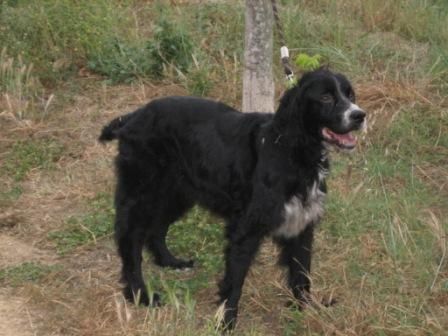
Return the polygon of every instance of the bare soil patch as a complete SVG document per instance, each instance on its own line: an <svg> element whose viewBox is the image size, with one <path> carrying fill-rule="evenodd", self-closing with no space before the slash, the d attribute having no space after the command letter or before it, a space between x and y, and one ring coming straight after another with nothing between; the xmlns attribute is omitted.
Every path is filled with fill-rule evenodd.
<svg viewBox="0 0 448 336"><path fill-rule="evenodd" d="M28 243L26 243L14 237L1 233L0 236L0 268L3 268L15 265L18 265L24 262L34 261L38 261L46 263L52 260L48 253L42 251Z"/></svg>
<svg viewBox="0 0 448 336"><path fill-rule="evenodd" d="M30 312L28 310L25 299L14 297L8 291L2 290L0 293L0 336L31 336L36 334L35 331Z"/></svg>

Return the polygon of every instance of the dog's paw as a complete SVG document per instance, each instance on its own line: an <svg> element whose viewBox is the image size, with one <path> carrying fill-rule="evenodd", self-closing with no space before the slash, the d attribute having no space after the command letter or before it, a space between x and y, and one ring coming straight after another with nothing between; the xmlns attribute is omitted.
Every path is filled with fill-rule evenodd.
<svg viewBox="0 0 448 336"><path fill-rule="evenodd" d="M148 306L153 307L158 307L162 306L161 296L157 293L153 293L149 300L149 302Z"/></svg>
<svg viewBox="0 0 448 336"><path fill-rule="evenodd" d="M128 301L132 302L137 305L141 305L151 307L157 307L161 306L161 299L159 294L157 293L153 293L150 297L148 294L145 290L140 289L136 290L132 290L130 287L126 287L125 289L124 287L123 293L125 297Z"/></svg>
<svg viewBox="0 0 448 336"><path fill-rule="evenodd" d="M337 299L336 299L332 297L328 298L323 298L320 303L322 306L326 307L330 307L337 304L338 303Z"/></svg>
<svg viewBox="0 0 448 336"><path fill-rule="evenodd" d="M224 333L228 333L232 332L235 328L237 320L238 310L236 309L226 309L224 315L222 322L221 320L220 328L223 332Z"/></svg>

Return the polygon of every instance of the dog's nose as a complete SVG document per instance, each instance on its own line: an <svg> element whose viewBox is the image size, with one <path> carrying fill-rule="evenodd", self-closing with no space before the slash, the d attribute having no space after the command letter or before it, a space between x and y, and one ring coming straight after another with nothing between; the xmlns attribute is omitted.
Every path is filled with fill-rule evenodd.
<svg viewBox="0 0 448 336"><path fill-rule="evenodd" d="M366 114L363 110L356 110L352 112L349 117L352 121L358 124L360 124L364 121Z"/></svg>

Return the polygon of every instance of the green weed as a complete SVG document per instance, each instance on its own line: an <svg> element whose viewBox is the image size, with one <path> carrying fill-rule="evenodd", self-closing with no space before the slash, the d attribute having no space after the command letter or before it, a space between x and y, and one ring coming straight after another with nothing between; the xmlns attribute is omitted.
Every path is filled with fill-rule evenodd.
<svg viewBox="0 0 448 336"><path fill-rule="evenodd" d="M15 185L10 188L11 189L2 190L0 193L0 206L3 202L8 203L17 200L23 192L22 186L21 188L20 185Z"/></svg>
<svg viewBox="0 0 448 336"><path fill-rule="evenodd" d="M318 67L319 69L321 56L318 54L312 56L306 55L308 54L300 53L302 54L298 54L294 61L295 61L295 63L301 70L306 71L311 71L317 69Z"/></svg>
<svg viewBox="0 0 448 336"><path fill-rule="evenodd" d="M292 336L297 335L298 331L303 329L303 313L299 310L295 308L290 308L292 309L285 309L281 316L283 328L282 336Z"/></svg>
<svg viewBox="0 0 448 336"><path fill-rule="evenodd" d="M193 295L199 290L210 286L215 285L212 280L223 267L223 248L224 250L223 224L205 211L196 207L189 212L188 215L170 227L167 238L167 243L173 254L183 258L189 258L195 260L195 265L193 270L189 272L180 272L176 270L162 269L155 272L152 270L148 277L148 287L156 291L161 291L169 293L169 300L181 300L189 295Z"/></svg>
<svg viewBox="0 0 448 336"><path fill-rule="evenodd" d="M200 68L199 67L189 72L186 76L186 86L190 94L197 96L205 96L209 93L213 86L213 83L211 78L210 67L206 67Z"/></svg>
<svg viewBox="0 0 448 336"><path fill-rule="evenodd" d="M47 275L49 273L58 268L54 266L43 265L39 263L33 262L26 262L17 266L13 266L2 269L0 269L0 283L5 285L16 286L31 282L37 282Z"/></svg>
<svg viewBox="0 0 448 336"><path fill-rule="evenodd" d="M91 55L88 65L90 69L108 77L113 82L128 82L138 77L150 76L148 77L159 79L163 77L164 69L169 66L173 66L182 73L188 72L192 59L193 46L188 35L182 30L165 20L161 20L155 27L153 37L145 41L135 41L134 43L127 41L121 41L115 38L108 41L100 52Z"/></svg>
<svg viewBox="0 0 448 336"><path fill-rule="evenodd" d="M142 77L151 74L153 65L154 64L147 46L148 42L144 44L139 43L131 44L127 42L120 41L115 38L106 43L103 50L99 53L93 54L88 62L89 69L104 76L112 83L117 83L122 82L129 83L138 77Z"/></svg>
<svg viewBox="0 0 448 336"><path fill-rule="evenodd" d="M90 203L89 209L87 213L83 215L70 217L66 222L64 228L60 230L51 232L47 236L55 243L57 252L62 255L67 253L79 246L92 242L96 242L96 240L108 234L112 233L114 213L114 211L111 205L112 203L111 196L106 194L98 194Z"/></svg>
<svg viewBox="0 0 448 336"><path fill-rule="evenodd" d="M14 178L14 180L18 182L24 180L29 172L34 169L53 169L56 163L63 153L64 147L59 143L53 139L31 139L29 140L19 141L14 144L6 155L2 166L0 166L0 171Z"/></svg>
<svg viewBox="0 0 448 336"><path fill-rule="evenodd" d="M192 62L193 45L189 36L186 32L178 28L168 21L166 20L161 20L155 28L153 40L150 40L147 46L152 62L150 73L156 77L161 77L163 73L163 67L165 66L172 65L181 72L187 72Z"/></svg>

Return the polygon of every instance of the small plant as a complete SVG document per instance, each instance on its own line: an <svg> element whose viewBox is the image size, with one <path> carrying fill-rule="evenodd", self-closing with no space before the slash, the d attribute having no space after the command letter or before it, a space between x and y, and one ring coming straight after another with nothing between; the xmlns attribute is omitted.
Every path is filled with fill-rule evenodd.
<svg viewBox="0 0 448 336"><path fill-rule="evenodd" d="M300 53L295 59L295 63L301 70L306 71L310 71L315 70L321 66L320 62L322 58L322 56L318 54L311 56L308 55L304 53Z"/></svg>
<svg viewBox="0 0 448 336"><path fill-rule="evenodd" d="M0 283L5 284L12 286L18 286L26 282L37 282L47 274L56 268L53 266L43 265L39 263L31 262L26 262L17 266L13 266L5 268L0 270Z"/></svg>
<svg viewBox="0 0 448 336"><path fill-rule="evenodd" d="M171 65L175 67L182 72L188 72L192 61L193 44L189 35L164 19L156 26L153 39L148 42L147 47L151 61L151 66L150 73L153 77L160 78L163 74L164 67Z"/></svg>
<svg viewBox="0 0 448 336"><path fill-rule="evenodd" d="M0 209L3 207L7 207L7 206L15 201L20 197L23 192L23 190L20 184L16 183L11 186L12 187L6 186L0 189ZM2 223L0 223L0 228L2 225Z"/></svg>
<svg viewBox="0 0 448 336"><path fill-rule="evenodd" d="M0 54L0 104L5 105L8 110L18 118L22 119L27 116L27 112L32 108L36 99L40 92L40 84L36 78L32 76L33 64L25 64L21 56L20 55L15 59L7 54L6 48L3 48Z"/></svg>
<svg viewBox="0 0 448 336"><path fill-rule="evenodd" d="M144 76L151 72L152 62L150 55L147 49L144 45L132 45L128 42L120 41L116 37L105 43L103 49L92 54L87 64L90 70L105 76L113 83L117 83L121 82L128 83L140 76Z"/></svg>
<svg viewBox="0 0 448 336"><path fill-rule="evenodd" d="M213 85L213 84L210 78L210 69L206 67L207 68L201 68L197 67L197 68L191 71L188 75L187 79L186 86L190 93L191 94L197 96L206 96L210 91Z"/></svg>
<svg viewBox="0 0 448 336"><path fill-rule="evenodd" d="M70 217L66 222L65 228L57 231L49 232L49 238L55 242L57 251L59 254L63 255L77 247L91 242L95 242L99 238L112 233L114 212L111 206L112 203L110 195L106 194L99 194L91 201L89 212L83 215Z"/></svg>
<svg viewBox="0 0 448 336"><path fill-rule="evenodd" d="M315 70L320 67L320 61L322 57L321 55L317 54L313 56L310 56L306 54L302 53L295 58L294 62L301 71L310 71ZM297 83L299 79L295 76L294 78L286 83L287 88L291 88L295 86Z"/></svg>
<svg viewBox="0 0 448 336"><path fill-rule="evenodd" d="M6 156L3 164L0 168L0 172L2 170L7 174L11 176L18 182L24 180L27 174L33 169L51 169L54 167L55 163L61 156L63 152L63 146L57 142L50 139L45 139L20 141L14 144Z"/></svg>

